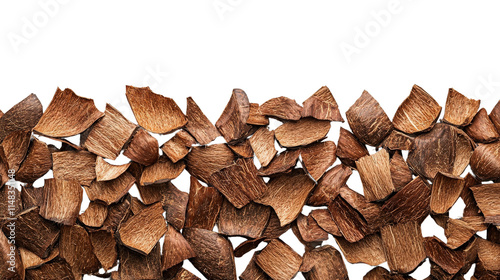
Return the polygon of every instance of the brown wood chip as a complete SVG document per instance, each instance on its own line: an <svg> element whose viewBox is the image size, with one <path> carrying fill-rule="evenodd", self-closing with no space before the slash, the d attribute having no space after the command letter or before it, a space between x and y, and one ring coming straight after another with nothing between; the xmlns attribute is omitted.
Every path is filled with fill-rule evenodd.
<svg viewBox="0 0 500 280"><path fill-rule="evenodd" d="M274 117L278 119L285 120L300 120L302 112L302 107L294 100L283 96L281 97L273 98L260 105L259 109L260 113L266 116L270 117Z"/></svg>
<svg viewBox="0 0 500 280"><path fill-rule="evenodd" d="M15 105L9 110L4 114L0 116L0 143L3 142L4 138L11 133L15 131L31 131L36 125L39 121L42 116L43 112L43 108L41 103L35 94L30 94L30 95Z"/></svg>
<svg viewBox="0 0 500 280"><path fill-rule="evenodd" d="M195 178L191 176L189 198L187 206L187 210L185 224L184 228L197 228L211 230L214 228L223 202L223 197L214 187L205 187ZM198 214L203 212L203 215Z"/></svg>
<svg viewBox="0 0 500 280"><path fill-rule="evenodd" d="M147 166L151 165L157 161L159 157L159 151L158 143L157 139L152 136L146 131L143 129L139 129L135 134L125 150L123 154L130 159L143 165Z"/></svg>
<svg viewBox="0 0 500 280"><path fill-rule="evenodd" d="M251 126L246 124L249 116L250 106L248 98L246 94L243 90L239 89L234 89L230 99L223 112L218 120L215 125L221 134L228 143L237 142L244 138L251 128Z"/></svg>
<svg viewBox="0 0 500 280"><path fill-rule="evenodd" d="M400 190L402 188L407 184L412 181L413 178L412 173L400 152L395 152L390 161L390 166L392 181L396 191Z"/></svg>
<svg viewBox="0 0 500 280"><path fill-rule="evenodd" d="M335 121L340 122L344 122L339 110L338 105L328 87L324 86L317 90L313 95L303 102L302 117L312 117L316 119L323 120Z"/></svg>
<svg viewBox="0 0 500 280"><path fill-rule="evenodd" d="M253 134L249 140L250 145L261 165L264 167L268 165L274 157L276 155L277 151L274 144L275 142L274 131L269 131L266 127L262 127Z"/></svg>
<svg viewBox="0 0 500 280"><path fill-rule="evenodd" d="M275 211L279 218L281 226L287 225L297 218L303 207L307 199L309 194L314 187L314 183L301 169L297 169L288 174L284 174L273 178L268 182L267 191L264 196L255 200L255 202L271 206Z"/></svg>
<svg viewBox="0 0 500 280"><path fill-rule="evenodd" d="M33 208L27 209L20 213L16 217L17 219L15 223L16 229L16 245L29 250L41 258L47 258L49 255L54 245L57 241L59 237L59 227L54 223L41 217L38 212L38 208ZM5 234L10 235L9 222L3 226L2 230ZM32 233L34 232L38 233L35 235Z"/></svg>
<svg viewBox="0 0 500 280"><path fill-rule="evenodd" d="M61 230L61 234L59 242L59 248L60 256L66 260L72 269L76 279L80 279L82 274L87 274L96 273L100 267L100 263L94 253L89 235L84 228L78 225L71 226L63 226Z"/></svg>
<svg viewBox="0 0 500 280"><path fill-rule="evenodd" d="M49 220L66 225L74 225L78 216L83 197L83 191L80 185L76 181L72 181L53 179L45 179L43 198L43 203L40 209L40 215Z"/></svg>
<svg viewBox="0 0 500 280"><path fill-rule="evenodd" d="M472 190L473 194L478 206L482 212L485 218L485 223L491 223L495 225L500 225L500 183L495 183L493 184L487 184L469 188Z"/></svg>
<svg viewBox="0 0 500 280"><path fill-rule="evenodd" d="M185 128L196 140L199 144L203 145L207 145L220 135L216 127L210 121L201 110L196 103L191 97L187 97L187 107L186 111L187 123Z"/></svg>
<svg viewBox="0 0 500 280"><path fill-rule="evenodd" d="M43 114L38 123L34 128L35 131L41 134L53 137L67 137L76 135L83 132L99 119L105 115L95 107L93 100L78 96L70 89L61 90L58 88L51 102Z"/></svg>
<svg viewBox="0 0 500 280"><path fill-rule="evenodd" d="M500 179L500 142L495 142L495 143L479 145L474 151L470 160L470 165L472 170L477 177L483 181L496 180Z"/></svg>
<svg viewBox="0 0 500 280"><path fill-rule="evenodd" d="M481 215L479 209L475 200L472 192L469 188L481 184L481 181L474 176L470 173L469 173L465 176L464 180L465 182L464 188L462 192L461 197L465 204L464 213L463 211L463 216L477 216Z"/></svg>
<svg viewBox="0 0 500 280"><path fill-rule="evenodd" d="M438 214L443 214L449 211L461 194L465 184L465 182L463 178L440 172L438 172L435 177L433 181L430 204L430 208L433 213Z"/></svg>
<svg viewBox="0 0 500 280"><path fill-rule="evenodd" d="M183 161L178 162L174 164L167 156L161 156L156 163L153 164L144 168L140 181L140 185L148 185L153 184L164 183L169 181L178 177L185 168L185 165Z"/></svg>
<svg viewBox="0 0 500 280"><path fill-rule="evenodd" d="M174 137L173 137L161 146L162 151L175 163L184 158L189 152L191 146L196 144L196 140L187 132L183 130L176 133Z"/></svg>
<svg viewBox="0 0 500 280"><path fill-rule="evenodd" d="M36 269L32 269L26 270L26 279L48 279L53 280L51 279L66 280L76 280L69 265L65 260L59 258L53 262L47 263ZM51 278L46 278L49 276Z"/></svg>
<svg viewBox="0 0 500 280"><path fill-rule="evenodd" d="M278 280L292 279L298 272L302 262L302 257L295 252L292 248L280 240L276 239L270 242L255 258L256 264L269 276L273 279Z"/></svg>
<svg viewBox="0 0 500 280"><path fill-rule="evenodd" d="M342 185L343 187L352 173L351 169L345 165L339 164L327 171L324 175L318 182L308 199L307 204L313 206L327 206L331 200L335 198L338 194Z"/></svg>
<svg viewBox="0 0 500 280"><path fill-rule="evenodd" d="M64 151L60 152L52 153L53 165L53 170L54 178L58 180L72 180L77 181L80 185L90 186L91 182L96 178L96 155L86 151Z"/></svg>
<svg viewBox="0 0 500 280"><path fill-rule="evenodd" d="M131 164L131 163L124 164L120 165L113 165L105 161L102 157L98 156L96 160L96 177L97 181L109 181L117 178L121 175L128 169Z"/></svg>
<svg viewBox="0 0 500 280"><path fill-rule="evenodd" d="M122 148L132 135L137 126L129 121L117 110L109 104L106 104L106 110L103 118L102 118L93 125L85 140L81 145L86 148L91 152L97 155L114 160L120 153Z"/></svg>
<svg viewBox="0 0 500 280"><path fill-rule="evenodd" d="M351 242L356 242L364 238L370 231L369 226L367 222L360 213L345 201L341 196L338 196L329 204L328 209L330 212L333 219L340 230L345 239Z"/></svg>
<svg viewBox="0 0 500 280"><path fill-rule="evenodd" d="M209 230L193 228L188 228L183 231L183 235L190 245L196 255L197 256L189 260L203 275L209 279L220 280L236 280L236 272L232 244L221 235L215 232Z"/></svg>
<svg viewBox="0 0 500 280"><path fill-rule="evenodd" d="M447 247L445 243L438 239L438 238L434 236L432 237L426 237L424 240L424 245L426 253L430 260L436 264L445 271L449 274L456 274L465 264L465 254L461 251L455 251Z"/></svg>
<svg viewBox="0 0 500 280"><path fill-rule="evenodd" d="M341 127L338 142L336 154L339 159L346 165L353 168L356 168L356 161L360 158L369 155L368 151L365 146L365 145L360 142L352 133L345 129Z"/></svg>
<svg viewBox="0 0 500 280"><path fill-rule="evenodd" d="M266 116L260 112L260 108L259 104L255 103L250 103L250 105L249 116L247 120L247 124L260 126L263 125L267 125L269 124L269 120L267 116Z"/></svg>
<svg viewBox="0 0 500 280"><path fill-rule="evenodd" d="M390 150L412 150L414 145L414 142L415 138L396 130L392 130L390 134L386 137L380 145L381 147L386 148Z"/></svg>
<svg viewBox="0 0 500 280"><path fill-rule="evenodd" d="M354 264L357 263L364 263L369 265L376 266L386 261L380 235L377 233L375 234L367 235L362 239L356 242L351 243L342 237L335 237L335 239L345 257L347 261Z"/></svg>
<svg viewBox="0 0 500 280"><path fill-rule="evenodd" d="M264 231L262 235L266 240L270 240L278 238L284 233L289 230L291 225L289 224L282 226L281 225L279 217L273 209L271 209L271 213L269 219L269 220Z"/></svg>
<svg viewBox="0 0 500 280"><path fill-rule="evenodd" d="M312 143L319 140L323 139L327 134L330 129L330 121L318 120L311 118L304 118L297 121L290 121L283 124L278 127L275 131L275 136L280 145L288 148L293 147L304 146Z"/></svg>
<svg viewBox="0 0 500 280"><path fill-rule="evenodd" d="M485 269L491 271L496 271L497 275L500 270L500 244L492 242L479 238L478 241L478 257L479 261L483 264Z"/></svg>
<svg viewBox="0 0 500 280"><path fill-rule="evenodd" d="M248 158L253 158L254 154L254 152L250 143L249 139L245 139L244 141L234 144L228 144L228 147L236 154L241 157ZM274 138L274 133L273 136Z"/></svg>
<svg viewBox="0 0 500 280"><path fill-rule="evenodd" d="M253 159L243 159L239 158L235 163L212 174L208 180L208 182L224 195L236 208L241 208L253 200L261 197L265 193L267 188L265 183L262 178L257 176L257 170L253 162Z"/></svg>
<svg viewBox="0 0 500 280"><path fill-rule="evenodd" d="M311 217L315 220L319 227L320 227L327 232L335 236L342 236L342 234L340 230L333 219L328 209L315 209L310 212L310 217Z"/></svg>
<svg viewBox="0 0 500 280"><path fill-rule="evenodd" d="M407 134L413 134L419 132L426 131L432 128L432 127L438 118L441 112L441 107L427 92L417 85L414 85L409 96L408 96L398 108L393 119L393 123L395 128Z"/></svg>
<svg viewBox="0 0 500 280"><path fill-rule="evenodd" d="M50 152L46 144L39 140L35 137L31 142L27 154L18 171L16 174L16 179L22 182L32 183L47 173L52 167L52 157Z"/></svg>
<svg viewBox="0 0 500 280"><path fill-rule="evenodd" d="M446 124L440 123L435 125L430 132L420 135L415 138L415 147L408 155L407 163L414 172L426 178L431 179L435 177L438 172L449 173L458 177L465 169L469 163L473 150L473 143L467 135L461 130Z"/></svg>
<svg viewBox="0 0 500 280"><path fill-rule="evenodd" d="M391 197L383 204L381 209L387 220L396 223L398 223L410 220L416 220L421 222L428 216L430 211L429 208L431 196L431 190L421 178L417 177Z"/></svg>
<svg viewBox="0 0 500 280"><path fill-rule="evenodd" d="M161 279L162 275L161 268L161 250L160 245L158 242L147 256L140 253L134 251L124 246L119 246L119 261L120 263L118 271L119 273L119 280L140 280Z"/></svg>
<svg viewBox="0 0 500 280"><path fill-rule="evenodd" d="M108 209L106 205L100 203L94 202L90 202L89 205L85 211L85 212L79 215L78 220L84 225L88 227L92 227L97 228L101 227L104 222L106 218L108 213Z"/></svg>
<svg viewBox="0 0 500 280"><path fill-rule="evenodd" d="M346 113L346 116L350 127L356 137L363 143L373 146L378 146L383 141L393 128L393 124L379 104L367 91L364 91L360 97L356 101L349 109Z"/></svg>
<svg viewBox="0 0 500 280"><path fill-rule="evenodd" d="M485 109L481 108L474 118L471 124L465 127L465 131L475 142L482 143L489 143L498 140L500 136L495 126L490 119Z"/></svg>
<svg viewBox="0 0 500 280"><path fill-rule="evenodd" d="M91 201L101 201L108 205L119 201L122 197L126 195L135 182L135 178L128 172L125 172L117 178L109 181L93 181L89 187L84 187L85 191L87 195Z"/></svg>
<svg viewBox="0 0 500 280"><path fill-rule="evenodd" d="M271 280L273 279L268 276L267 276L263 270L257 265L255 261L256 257L259 253L260 252L255 252L243 273L239 276L240 280Z"/></svg>
<svg viewBox="0 0 500 280"><path fill-rule="evenodd" d="M255 239L249 239L239 244L234 250L234 256L238 258L243 256L247 253L256 248L260 245L260 243L264 241L266 239L263 237Z"/></svg>
<svg viewBox="0 0 500 280"><path fill-rule="evenodd" d="M477 112L479 108L480 104L480 100L469 99L454 89L450 87L447 98L444 115L443 121L450 124L458 126L465 126L470 124Z"/></svg>
<svg viewBox="0 0 500 280"><path fill-rule="evenodd" d="M384 148L378 152L370 156L366 156L359 159L356 164L363 186L364 194L369 201L379 201L384 200L395 191L395 188L392 181L389 154Z"/></svg>
<svg viewBox="0 0 500 280"><path fill-rule="evenodd" d="M145 255L149 254L153 249L158 241L165 233L167 229L166 222L162 215L163 211L162 207L160 203L156 203L133 216L120 226L116 235L123 244L133 250Z"/></svg>
<svg viewBox="0 0 500 280"><path fill-rule="evenodd" d="M319 247L305 253L303 258L303 262L300 270L301 270L306 280L348 280L348 273L341 255L335 248L329 245L324 245L326 246Z"/></svg>
<svg viewBox="0 0 500 280"><path fill-rule="evenodd" d="M500 101L499 101L492 110L489 115L490 119L493 123L498 131L500 132Z"/></svg>
<svg viewBox="0 0 500 280"><path fill-rule="evenodd" d="M328 168L335 162L336 158L336 144L332 141L326 141L309 145L301 149L301 156L303 165L308 172L315 181L318 181L323 175Z"/></svg>
<svg viewBox="0 0 500 280"><path fill-rule="evenodd" d="M99 261L101 265L106 271L109 270L115 266L117 262L118 255L116 243L113 233L101 230L97 231L91 232L89 234L92 245L94 251L93 251L95 255Z"/></svg>
<svg viewBox="0 0 500 280"><path fill-rule="evenodd" d="M476 232L474 228L465 221L458 219L449 219L446 225L445 230L445 235L447 239L447 246L452 249L456 249L464 244L472 238Z"/></svg>
<svg viewBox="0 0 500 280"><path fill-rule="evenodd" d="M15 131L6 136L3 141L0 145L0 155L4 164L6 164L6 168L17 172L28 151L30 143L31 131Z"/></svg>
<svg viewBox="0 0 500 280"><path fill-rule="evenodd" d="M328 240L328 232L321 228L314 218L311 215L307 216L300 214L296 220L296 225L301 237L304 242L315 242Z"/></svg>
<svg viewBox="0 0 500 280"><path fill-rule="evenodd" d="M163 209L165 210L166 214L165 214L168 224L172 226L177 230L181 230L184 226L186 217L186 211L189 197L188 193L180 191L173 184L169 182L163 194L162 203Z"/></svg>
<svg viewBox="0 0 500 280"><path fill-rule="evenodd" d="M223 144L215 144L209 146L201 147L197 146L193 147L191 151L186 158L186 168L189 173L193 176L207 183L209 177L214 173L232 164L235 159L235 156L231 150L227 145Z"/></svg>
<svg viewBox="0 0 500 280"><path fill-rule="evenodd" d="M268 222L271 208L252 202L239 209L233 206L228 200L224 200L219 216L217 226L218 224L219 233L230 236L240 236L252 238L257 238L261 236Z"/></svg>
<svg viewBox="0 0 500 280"><path fill-rule="evenodd" d="M259 169L258 174L260 176L271 176L276 175L280 173L285 173L290 171L295 167L300 155L300 150L285 150L274 157L272 161L266 166Z"/></svg>
<svg viewBox="0 0 500 280"><path fill-rule="evenodd" d="M59 249L55 248L51 251L50 255L46 258L41 258L32 252L20 246L19 250L19 254L21 258L24 269L31 269L39 267L44 264L51 261L52 260L59 256Z"/></svg>
<svg viewBox="0 0 500 280"><path fill-rule="evenodd" d="M155 93L148 87L140 87L126 86L126 96L136 119L139 125L149 131L154 133L165 134L173 131L185 125L187 122L186 116L182 112L173 99Z"/></svg>
<svg viewBox="0 0 500 280"><path fill-rule="evenodd" d="M195 257L195 253L188 242L184 238L180 233L176 231L173 227L169 226L166 232L163 245L162 260L162 270L164 271L182 262L187 259Z"/></svg>
<svg viewBox="0 0 500 280"><path fill-rule="evenodd" d="M380 231L385 254L388 264L388 265L392 272L407 274L413 271L425 260L426 256L425 250L423 245L424 241L419 223L416 221L410 221L408 222L384 226Z"/></svg>

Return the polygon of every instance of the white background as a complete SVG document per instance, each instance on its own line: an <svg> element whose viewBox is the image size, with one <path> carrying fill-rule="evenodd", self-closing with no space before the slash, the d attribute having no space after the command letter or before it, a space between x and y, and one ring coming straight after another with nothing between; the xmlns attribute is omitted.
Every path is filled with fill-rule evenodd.
<svg viewBox="0 0 500 280"><path fill-rule="evenodd" d="M204 1L2 1L0 5L0 109L4 112L31 93L36 93L46 109L57 87L72 89L79 95L95 99L97 107L103 112L107 101L124 112L128 118L135 121L124 96L126 85L142 86L148 85L156 92L174 98L184 111L186 97L191 96L214 123L222 111L234 87L244 88L252 102L262 103L270 98L282 95L296 99L299 104L325 84L331 89L343 114L366 89L372 94L391 118L414 84L420 85L444 107L448 88L453 87L467 96L483 100L481 105L490 111L500 97L500 47L499 32L500 22L498 1L289 1L208 0ZM423 224L423 236L436 235L445 240L443 232L429 217ZM372 268L364 264L353 265L346 263L351 279L359 279ZM289 230L283 237L298 253L303 254L303 247ZM421 280L428 275L430 267L428 261L411 276ZM182 190L188 190L188 177L185 173L173 182ZM236 260L238 275L243 271L252 253ZM362 190L358 177L354 175L348 185L358 191ZM452 210L452 216L459 217L464 203L459 200ZM334 122L330 136L336 142L340 124ZM201 277L188 261L184 267ZM161 144L172 135L159 137ZM235 246L242 239L232 239ZM326 243L336 245L332 238ZM296 279L304 279L299 273ZM304 213L311 211L306 206Z"/></svg>

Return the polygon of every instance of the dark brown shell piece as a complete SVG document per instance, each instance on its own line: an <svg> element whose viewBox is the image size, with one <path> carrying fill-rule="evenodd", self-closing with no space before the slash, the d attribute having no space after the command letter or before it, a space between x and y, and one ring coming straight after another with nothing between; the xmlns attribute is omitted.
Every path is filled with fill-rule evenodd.
<svg viewBox="0 0 500 280"><path fill-rule="evenodd" d="M435 214L443 214L449 211L450 208L454 205L456 201L460 196L464 187L465 183L464 179L459 177L444 173L438 172L434 178L433 183L431 195L430 206L431 211Z"/></svg>
<svg viewBox="0 0 500 280"><path fill-rule="evenodd" d="M335 162L336 158L336 144L332 141L326 141L309 145L301 149L301 153L302 161L303 165L307 171L315 181L318 181L323 175L328 168Z"/></svg>
<svg viewBox="0 0 500 280"><path fill-rule="evenodd" d="M308 200L307 204L313 206L327 206L331 200L335 198L338 194L341 187L345 185L348 179L352 175L352 170L347 166L343 164L340 164L335 166L326 172L323 177L319 180L316 186L312 192Z"/></svg>
<svg viewBox="0 0 500 280"><path fill-rule="evenodd" d="M317 90L313 95L303 102L302 117L312 117L316 119L323 120L335 121L340 122L345 122L341 115L339 109L338 105L335 100L331 92L328 87L324 86Z"/></svg>
<svg viewBox="0 0 500 280"><path fill-rule="evenodd" d="M495 180L500 179L500 142L493 142L495 143L485 144L479 145L474 151L470 159L470 165L473 172L478 178L484 181Z"/></svg>
<svg viewBox="0 0 500 280"><path fill-rule="evenodd" d="M139 125L149 131L154 133L165 134L184 126L187 122L186 117L173 99L155 93L148 87L140 87L126 86L126 96L136 119Z"/></svg>
<svg viewBox="0 0 500 280"><path fill-rule="evenodd" d="M295 252L292 248L280 240L276 239L270 242L256 257L256 263L265 273L273 279L292 279L296 275L300 268L302 261L302 257Z"/></svg>
<svg viewBox="0 0 500 280"><path fill-rule="evenodd" d="M426 131L432 128L432 127L437 120L441 112L441 107L427 92L417 85L414 85L409 96L408 96L398 108L393 119L393 124L395 128L405 133L410 134Z"/></svg>
<svg viewBox="0 0 500 280"><path fill-rule="evenodd" d="M321 247L315 248L309 251L304 254L301 270L306 280L348 280L348 273L341 255L335 248L329 245L326 245Z"/></svg>
<svg viewBox="0 0 500 280"><path fill-rule="evenodd" d="M450 87L447 98L444 115L443 121L450 124L457 126L465 126L470 124L477 112L479 108L480 104L480 100L469 99L454 89Z"/></svg>
<svg viewBox="0 0 500 280"><path fill-rule="evenodd" d="M192 148L190 153L186 156L186 169L191 175L205 182L208 182L209 177L214 173L232 164L236 157L229 147L224 144L213 144L215 145L203 146L196 146Z"/></svg>
<svg viewBox="0 0 500 280"><path fill-rule="evenodd" d="M11 133L15 131L31 131L37 124L42 116L43 112L43 108L41 103L35 94L30 94L30 95L15 105L8 111L4 114L0 116L0 143L3 142L4 138Z"/></svg>
<svg viewBox="0 0 500 280"><path fill-rule="evenodd" d="M346 116L350 127L356 137L363 143L373 146L378 146L383 141L393 128L393 125L391 121L379 104L367 91L364 91L360 97L356 101L346 112Z"/></svg>
<svg viewBox="0 0 500 280"><path fill-rule="evenodd" d="M51 102L37 124L34 128L35 131L41 134L53 137L67 137L76 135L83 132L99 119L105 115L95 107L93 100L78 96L70 89L61 90L58 88Z"/></svg>
<svg viewBox="0 0 500 280"><path fill-rule="evenodd" d="M218 120L215 125L221 134L228 143L238 142L244 138L251 128L251 126L246 124L249 117L250 109L250 104L248 98L246 94L243 90L239 89L234 89L230 99L223 112Z"/></svg>
<svg viewBox="0 0 500 280"><path fill-rule="evenodd" d="M500 183L496 183L492 184L488 184L471 187L472 192L479 208L482 212L485 218L485 223L491 223L495 225L500 225Z"/></svg>
<svg viewBox="0 0 500 280"><path fill-rule="evenodd" d="M395 191L391 175L391 169L389 155L387 150L383 149L372 155L363 157L356 161L356 165L362 182L365 196L369 201L380 201L384 200Z"/></svg>
<svg viewBox="0 0 500 280"><path fill-rule="evenodd" d="M431 179L435 177L438 172L449 173L456 176L460 175L465 169L469 163L469 159L473 163L471 157L474 148L474 144L464 132L457 128L450 125L440 123L435 125L430 132L420 135L415 138L415 148L409 153L407 161L410 168L416 173L425 178Z"/></svg>
<svg viewBox="0 0 500 280"><path fill-rule="evenodd" d="M184 228L197 228L211 230L214 228L223 202L223 197L214 187L203 187L195 177L191 177L190 189L185 224ZM199 213L204 213L203 215L199 215Z"/></svg>
<svg viewBox="0 0 500 280"><path fill-rule="evenodd" d="M199 144L203 145L207 145L220 135L217 129L201 110L196 103L191 97L187 97L187 107L186 111L187 123L185 128L196 140Z"/></svg>
<svg viewBox="0 0 500 280"><path fill-rule="evenodd" d="M117 232L117 236L122 244L137 252L146 255L150 253L157 243L167 230L167 225L162 215L163 211L162 207L160 203L156 203L143 210L137 214L128 219L125 223L121 224Z"/></svg>
<svg viewBox="0 0 500 280"><path fill-rule="evenodd" d="M220 280L236 280L236 273L233 249L231 243L221 235L215 232L209 230L193 228L186 228L183 232L184 237L190 245L196 255L196 257L190 259L191 263L206 277L209 279Z"/></svg>
<svg viewBox="0 0 500 280"><path fill-rule="evenodd" d="M465 126L465 131L475 142L480 143L489 143L498 140L500 136L495 126L489 117L485 109L481 108L477 113L471 123L466 128Z"/></svg>
<svg viewBox="0 0 500 280"><path fill-rule="evenodd" d="M255 200L255 202L271 206L275 211L279 218L281 226L287 225L297 218L311 191L314 187L314 182L301 170L295 170L290 173L281 175L273 178L268 182L267 191L262 197Z"/></svg>
<svg viewBox="0 0 500 280"><path fill-rule="evenodd" d="M266 206L252 202L248 204L240 209L234 207L231 203L224 199L219 215L218 224L219 233L230 236L241 236L251 238L259 238L262 234L268 222L270 214L270 208Z"/></svg>
<svg viewBox="0 0 500 280"><path fill-rule="evenodd" d="M122 148L132 135L136 128L136 126L125 118L120 112L109 104L106 104L106 108L104 116L92 126L84 142L80 144L91 152L102 157L114 160L121 152Z"/></svg>
<svg viewBox="0 0 500 280"><path fill-rule="evenodd" d="M300 120L302 112L302 107L294 100L283 96L279 97L273 98L260 105L259 109L260 113L266 116L270 117L274 117L278 119L285 120Z"/></svg>
<svg viewBox="0 0 500 280"><path fill-rule="evenodd" d="M266 127L262 127L253 134L249 140L250 145L261 165L265 167L269 164L276 154L278 152L275 148L275 142L274 131L269 131Z"/></svg>
<svg viewBox="0 0 500 280"><path fill-rule="evenodd" d="M317 120L313 118L304 118L297 121L290 121L283 124L278 127L275 131L275 136L277 140L281 146L289 148L294 147L304 146L320 140L324 138L327 134L330 129L330 122L322 120Z"/></svg>
<svg viewBox="0 0 500 280"><path fill-rule="evenodd" d="M369 265L376 266L386 261L380 235L377 233L369 235L358 241L353 243L349 242L343 237L335 237L335 239L346 259L350 263L364 263Z"/></svg>
<svg viewBox="0 0 500 280"><path fill-rule="evenodd" d="M143 129L138 129L130 142L127 146L123 154L124 155L134 161L146 166L148 166L154 163L158 160L159 156L159 151L158 143L157 139L152 136L146 131Z"/></svg>
<svg viewBox="0 0 500 280"><path fill-rule="evenodd" d="M385 254L389 267L393 273L394 272L405 274L412 272L425 260L426 256L424 245L423 246L424 240L422 236L420 225L417 221L410 221L408 222L395 224L391 224L381 228L381 236Z"/></svg>
<svg viewBox="0 0 500 280"><path fill-rule="evenodd" d="M360 142L352 133L345 129L341 127L338 141L336 154L339 159L346 165L353 168L356 168L356 161L361 157L369 155L368 151L365 146L365 145Z"/></svg>
<svg viewBox="0 0 500 280"><path fill-rule="evenodd" d="M261 197L265 193L267 188L265 183L261 177L257 176L257 170L253 162L253 159L244 159L240 158L235 163L216 172L211 175L208 182L224 195L236 208L241 208L253 200Z"/></svg>
<svg viewBox="0 0 500 280"><path fill-rule="evenodd" d="M40 209L40 215L49 220L66 225L74 225L78 216L83 197L83 191L80 185L75 181L52 179L45 179L43 198L43 203Z"/></svg>

